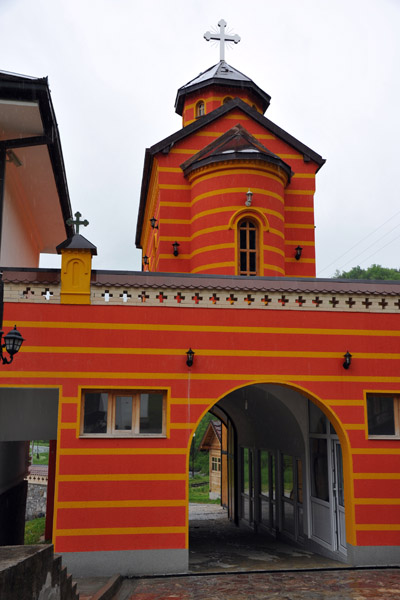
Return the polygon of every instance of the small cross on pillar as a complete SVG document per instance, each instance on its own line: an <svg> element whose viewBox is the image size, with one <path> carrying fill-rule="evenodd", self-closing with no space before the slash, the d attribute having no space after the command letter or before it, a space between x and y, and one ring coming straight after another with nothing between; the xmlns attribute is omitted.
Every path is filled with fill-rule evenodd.
<svg viewBox="0 0 400 600"><path fill-rule="evenodd" d="M227 25L226 20L222 19L217 23L220 28L220 34L214 33L208 31L204 34L204 38L208 41L213 40L220 42L220 60L221 62L225 60L225 43L232 42L236 44L240 42L241 38L238 34L232 35L228 35L224 32Z"/></svg>
<svg viewBox="0 0 400 600"><path fill-rule="evenodd" d="M75 225L75 233L79 235L79 229L80 225L87 226L89 225L89 223L86 219L82 221L80 219L81 215L82 216L80 212L76 212L75 214L76 220L70 218L66 220L67 225Z"/></svg>

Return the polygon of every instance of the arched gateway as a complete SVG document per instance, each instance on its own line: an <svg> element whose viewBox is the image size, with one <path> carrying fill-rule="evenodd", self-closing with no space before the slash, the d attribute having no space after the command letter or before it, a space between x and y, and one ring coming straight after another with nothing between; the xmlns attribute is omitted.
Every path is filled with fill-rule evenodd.
<svg viewBox="0 0 400 600"><path fill-rule="evenodd" d="M227 429L226 442L223 453L227 458L222 464L227 484L227 513L230 519L239 525L249 526L255 531L266 532L274 536L294 541L304 547L344 561L347 555L345 511L345 495L352 482L349 460L348 436L334 413L320 400L311 397L305 390L274 383L258 383L236 389L228 393L212 406L210 411L221 420ZM353 532L354 524L348 510L347 529ZM343 454L345 458L345 468L343 468Z"/></svg>

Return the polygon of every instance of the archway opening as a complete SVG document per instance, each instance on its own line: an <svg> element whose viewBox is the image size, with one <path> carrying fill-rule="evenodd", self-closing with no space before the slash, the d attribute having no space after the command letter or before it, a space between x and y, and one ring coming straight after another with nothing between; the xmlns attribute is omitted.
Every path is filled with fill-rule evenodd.
<svg viewBox="0 0 400 600"><path fill-rule="evenodd" d="M343 564L346 560L346 536L343 473L341 444L334 426L313 400L301 391L282 385L265 383L247 386L231 392L217 402L210 411L226 425L225 445L221 445L221 457L226 457L225 468L221 459L221 480L225 481L226 489L220 492L228 499L224 509L220 506L210 513L209 519L196 519L193 510L189 524L190 569L195 572L215 570L301 568L317 568ZM207 540L211 546L207 557L201 562L201 554L207 555Z"/></svg>

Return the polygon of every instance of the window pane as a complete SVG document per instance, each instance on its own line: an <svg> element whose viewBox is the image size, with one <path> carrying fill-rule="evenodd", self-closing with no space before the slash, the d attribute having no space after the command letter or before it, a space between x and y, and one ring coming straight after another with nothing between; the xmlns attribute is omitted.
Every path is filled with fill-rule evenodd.
<svg viewBox="0 0 400 600"><path fill-rule="evenodd" d="M283 482L284 487L283 494L286 498L293 499L293 461L291 456L287 455L282 455Z"/></svg>
<svg viewBox="0 0 400 600"><path fill-rule="evenodd" d="M244 448L242 453L243 459L243 479L242 486L243 492L248 495L250 490L249 486L250 482L249 480L250 476L249 463L249 450L248 448Z"/></svg>
<svg viewBox="0 0 400 600"><path fill-rule="evenodd" d="M117 396L115 400L115 430L132 430L132 396Z"/></svg>
<svg viewBox="0 0 400 600"><path fill-rule="evenodd" d="M314 433L325 434L326 432L326 418L324 414L316 405L309 401L309 429L310 433Z"/></svg>
<svg viewBox="0 0 400 600"><path fill-rule="evenodd" d="M108 398L108 393L90 392L86 392L84 400L84 433L107 433L107 420Z"/></svg>
<svg viewBox="0 0 400 600"><path fill-rule="evenodd" d="M269 453L266 451L260 451L260 459L261 481L261 494L268 497L269 495Z"/></svg>
<svg viewBox="0 0 400 600"><path fill-rule="evenodd" d="M250 272L255 273L256 271L256 254L254 253L249 253L250 265Z"/></svg>
<svg viewBox="0 0 400 600"><path fill-rule="evenodd" d="M311 481L311 494L315 497L328 502L329 500L328 471L327 448L327 439L310 439Z"/></svg>
<svg viewBox="0 0 400 600"><path fill-rule="evenodd" d="M294 534L295 527L294 516L294 504L287 502L282 502L283 522L283 530L289 533Z"/></svg>
<svg viewBox="0 0 400 600"><path fill-rule="evenodd" d="M247 271L247 265L246 260L247 254L244 252L240 252L240 270L243 271Z"/></svg>
<svg viewBox="0 0 400 600"><path fill-rule="evenodd" d="M394 401L393 397L385 396L368 396L367 399L368 423L368 429L369 435L395 435L394 405Z"/></svg>
<svg viewBox="0 0 400 600"><path fill-rule="evenodd" d="M246 249L247 246L246 241L246 230L242 229L240 229L240 249Z"/></svg>
<svg viewBox="0 0 400 600"><path fill-rule="evenodd" d="M302 461L298 459L297 461L296 459L297 473L297 501L300 503L304 502L303 501L303 490L302 469Z"/></svg>
<svg viewBox="0 0 400 600"><path fill-rule="evenodd" d="M150 433L161 434L163 430L163 393L142 393L140 396L140 433Z"/></svg>
<svg viewBox="0 0 400 600"><path fill-rule="evenodd" d="M249 234L249 248L255 250L256 246L256 234L255 229L250 229Z"/></svg>

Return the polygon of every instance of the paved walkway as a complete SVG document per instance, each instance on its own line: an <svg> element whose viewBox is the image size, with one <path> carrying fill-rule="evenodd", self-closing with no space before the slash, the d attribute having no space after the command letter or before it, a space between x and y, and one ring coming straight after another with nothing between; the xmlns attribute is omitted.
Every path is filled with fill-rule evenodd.
<svg viewBox="0 0 400 600"><path fill-rule="evenodd" d="M197 576L176 578L148 579L136 581L132 580L125 581L121 590L114 600L270 600L314 600L318 599L335 600L400 600L400 571L395 569L386 570L353 570L280 573L229 574L214 576Z"/></svg>

